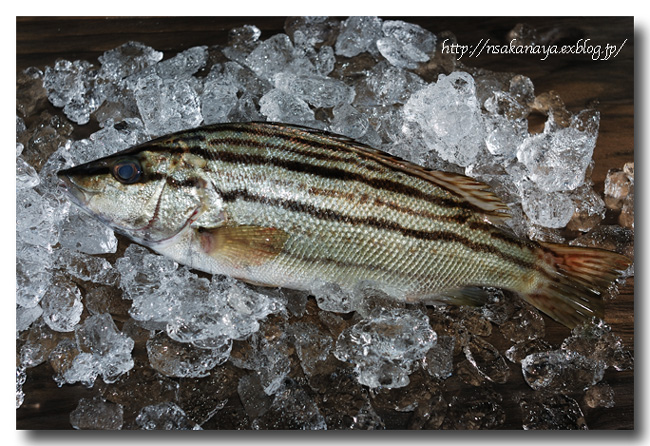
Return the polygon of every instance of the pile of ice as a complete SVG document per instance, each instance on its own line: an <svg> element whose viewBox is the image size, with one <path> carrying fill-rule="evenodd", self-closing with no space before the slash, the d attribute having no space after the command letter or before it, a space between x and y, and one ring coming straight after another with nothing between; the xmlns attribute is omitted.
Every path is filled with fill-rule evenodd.
<svg viewBox="0 0 650 446"><path fill-rule="evenodd" d="M286 32L263 39L255 25L232 29L227 46L194 47L169 58L142 43L130 42L101 55L98 63L60 60L43 71L32 67L19 75L16 160L17 344L17 408L22 404L26 370L48 361L58 385L102 382L102 396L80 402L70 419L75 428L121 428L129 413L128 428L195 428L206 423L229 428L386 428L382 413L413 414L412 428L498 427L504 420L500 399L492 395L443 397L445 380L455 374L469 387L511 381L510 364L521 364L525 380L533 389L549 388L553 399L569 391L590 390L591 404L609 407L614 403L602 375L607 368L631 368L631 357L601 322L588 334L575 332L558 351L543 341L545 323L537 311L495 290L493 303L481 309L407 307L390 303L368 304L368 294L345 295L329 285L314 291L316 308L305 294L253 288L226 277L206 277L123 239L71 205L58 188L55 172L170 132L216 122L268 120L304 125L343 134L428 167L462 172L490 184L512 209L513 218L508 224L520 235L563 241L557 227L588 232L603 220L606 202L591 189L590 166L599 126L599 113L589 108L573 115L553 93L536 94L532 82L524 76L473 70L440 52L438 37L417 25L372 17L354 17L344 20L316 17L287 19ZM606 192L611 208L621 212L622 225L576 243L599 246L615 240L613 249L629 253L633 237L633 165L608 176ZM209 389L212 399L196 403L183 397L178 381ZM502 353L486 340L495 325L513 347ZM545 426L525 415L540 399L527 397L520 402L527 427ZM531 113L546 115L543 131L530 133L527 119ZM93 121L100 127L86 139L73 139L74 130ZM577 347L572 339L599 339L598 347ZM43 111L46 100L61 109L66 118ZM229 425L219 416L229 410L243 414ZM155 390L139 393L129 382ZM397 400L385 391L405 389Z"/></svg>

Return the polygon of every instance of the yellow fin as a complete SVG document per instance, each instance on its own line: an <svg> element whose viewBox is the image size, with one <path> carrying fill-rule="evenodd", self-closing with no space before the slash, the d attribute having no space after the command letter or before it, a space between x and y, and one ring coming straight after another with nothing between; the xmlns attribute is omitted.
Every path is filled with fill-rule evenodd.
<svg viewBox="0 0 650 446"><path fill-rule="evenodd" d="M197 228L196 230L201 247L210 256L227 262L238 268L244 268L250 266L258 266L274 258L281 252L288 237L287 233L281 229L248 225L226 225L214 228Z"/></svg>
<svg viewBox="0 0 650 446"><path fill-rule="evenodd" d="M510 217L508 206L492 191L489 185L462 174L431 170L385 152L355 141L348 137L320 130L293 125L269 123L259 123L264 126L307 133L335 140L346 145L346 148L364 158L369 158L387 166L418 177L434 184L446 190L455 196L469 203L474 206L494 223L501 223Z"/></svg>

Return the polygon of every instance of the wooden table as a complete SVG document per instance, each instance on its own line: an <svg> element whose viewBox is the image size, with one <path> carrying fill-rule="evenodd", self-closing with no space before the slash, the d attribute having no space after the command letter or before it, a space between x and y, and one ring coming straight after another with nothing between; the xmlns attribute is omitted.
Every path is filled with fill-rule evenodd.
<svg viewBox="0 0 650 446"><path fill-rule="evenodd" d="M599 136L594 154L595 166L593 173L596 191L602 192L606 171L634 160L634 31L632 18L606 18L590 17L568 18L449 18L407 17L399 19L419 24L437 34L444 30L453 31L460 44L476 44L482 39L490 39L490 43L507 43L507 33L518 23L528 23L540 32L563 36L563 42L572 43L582 39L590 39L590 44L626 44L617 56L609 60L595 61L586 56L568 55L550 55L546 61L535 55L487 55L463 60L465 65L497 71L506 71L526 75L532 79L537 94L551 90L558 92L570 111L576 112L597 101L597 108L601 113ZM246 24L254 24L262 30L262 40L283 31L284 17L211 17L95 18L19 18L17 22L17 71L33 66L43 69L59 58L70 60L83 59L95 63L99 55L130 40L142 42L164 52L165 58L195 45L226 44L229 29ZM28 370L28 380L24 387L26 395L25 403L17 412L17 427L21 429L70 429L69 414L75 407L79 398L94 393L78 384L57 388L51 377L52 371L47 364ZM634 371L607 372L604 379L615 391L615 407L610 409L590 409L582 404L589 429L634 429ZM634 279L629 279L618 298L608 305L606 320L630 351L634 349ZM557 346L569 333L565 328L547 319L546 340ZM508 417L503 428L520 429L522 424L509 421L520 416ZM516 407L507 408L505 412L516 411Z"/></svg>

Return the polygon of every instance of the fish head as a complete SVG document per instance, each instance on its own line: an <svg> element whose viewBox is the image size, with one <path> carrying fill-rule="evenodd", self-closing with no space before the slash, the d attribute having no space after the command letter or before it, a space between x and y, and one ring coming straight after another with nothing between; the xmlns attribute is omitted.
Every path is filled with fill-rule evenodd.
<svg viewBox="0 0 650 446"><path fill-rule="evenodd" d="M118 232L146 246L153 246L173 238L196 219L203 207L200 187L204 181L195 177L188 177L188 172L178 168L178 155L140 149L130 149L119 153L57 172L62 185L73 202L81 208Z"/></svg>

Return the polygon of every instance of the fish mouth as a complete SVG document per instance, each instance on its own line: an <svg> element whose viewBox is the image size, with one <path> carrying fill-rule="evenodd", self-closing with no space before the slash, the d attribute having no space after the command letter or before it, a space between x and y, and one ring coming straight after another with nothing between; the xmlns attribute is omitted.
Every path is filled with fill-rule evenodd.
<svg viewBox="0 0 650 446"><path fill-rule="evenodd" d="M110 173L110 168L108 162L104 160L98 160L62 170L57 172L57 176L61 182L60 185L67 194L72 197L76 204L85 207L88 201L90 196L94 195L94 192L85 189L77 184L74 180L75 177L79 178L96 175L106 174Z"/></svg>
<svg viewBox="0 0 650 446"><path fill-rule="evenodd" d="M78 206L85 209L87 205L88 201L88 192L82 190L73 180L69 173L71 169L67 169L58 172L57 176L59 179L59 188Z"/></svg>

